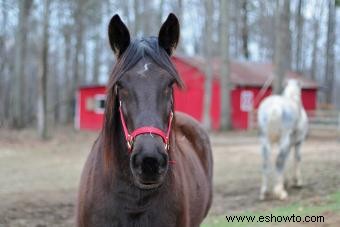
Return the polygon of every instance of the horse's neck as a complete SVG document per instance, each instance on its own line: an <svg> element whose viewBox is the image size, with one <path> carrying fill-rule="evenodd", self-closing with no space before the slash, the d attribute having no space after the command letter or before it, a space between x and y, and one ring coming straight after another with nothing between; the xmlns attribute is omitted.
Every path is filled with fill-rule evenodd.
<svg viewBox="0 0 340 227"><path fill-rule="evenodd" d="M117 179L115 186L113 189L113 193L118 203L123 204L122 211L128 213L144 213L151 209L157 209L157 206L161 206L164 202L164 198L170 197L167 194L169 187L170 188L168 179L165 180L164 185L157 189L151 190L142 190L136 187L131 181L127 181L122 179ZM165 197L160 199L160 196Z"/></svg>
<svg viewBox="0 0 340 227"><path fill-rule="evenodd" d="M297 99L293 99L294 104L295 104L297 109L298 109L299 116L301 116L301 114L303 110L303 105L301 99L301 98Z"/></svg>
<svg viewBox="0 0 340 227"><path fill-rule="evenodd" d="M292 103L293 103L293 104L298 111L300 115L301 114L303 107L301 99L301 96L290 95L285 92L281 95L281 96L287 99Z"/></svg>

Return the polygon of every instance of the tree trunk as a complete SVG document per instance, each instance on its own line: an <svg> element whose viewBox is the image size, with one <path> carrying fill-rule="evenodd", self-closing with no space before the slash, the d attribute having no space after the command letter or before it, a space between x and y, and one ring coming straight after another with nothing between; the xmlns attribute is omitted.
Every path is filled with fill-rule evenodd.
<svg viewBox="0 0 340 227"><path fill-rule="evenodd" d="M71 75L70 72L71 66L70 68L71 54L71 31L70 27L66 25L64 28L63 32L64 44L64 65L63 72L61 76L60 87L62 91L60 94L60 115L59 113L60 118L60 122L63 124L69 123L72 118L72 100L74 96L72 93Z"/></svg>
<svg viewBox="0 0 340 227"><path fill-rule="evenodd" d="M220 82L221 82L220 94L221 100L221 130L227 130L231 129L231 109L230 96L231 92L230 75L229 64L230 66L229 55L229 5L229 1L225 1L221 0L220 13L221 29L220 34L220 56L222 61L221 66Z"/></svg>
<svg viewBox="0 0 340 227"><path fill-rule="evenodd" d="M231 52L231 57L236 58L238 58L240 55L240 49L241 49L239 40L240 40L239 34L241 33L240 30L239 12L240 8L240 1L231 1L231 15L230 17L232 22L230 23L232 26L232 31L230 39L231 45L230 44ZM220 0L222 1L224 0Z"/></svg>
<svg viewBox="0 0 340 227"><path fill-rule="evenodd" d="M181 26L182 25L183 25L184 18L183 17L183 0L177 0L172 4L175 4L174 11L179 20ZM176 51L179 53L184 53L185 49L184 51L184 43L180 41L177 46ZM163 3L163 0L162 1Z"/></svg>
<svg viewBox="0 0 340 227"><path fill-rule="evenodd" d="M290 54L291 48L291 42L289 25L290 11L290 0L277 0L276 31L275 46L274 67L275 65L274 73L275 77L273 87L273 94L280 94L283 89L283 83L286 72L290 69L291 58Z"/></svg>
<svg viewBox="0 0 340 227"><path fill-rule="evenodd" d="M249 59L250 57L250 55L248 45L249 32L248 23L248 9L247 4L248 6L248 0L243 0L242 3L242 49L243 55L245 59ZM223 4L224 1L222 0L222 4ZM220 12L223 13L225 12Z"/></svg>
<svg viewBox="0 0 340 227"><path fill-rule="evenodd" d="M131 25L130 10L129 0L122 0L119 2L121 6L123 11L124 21L126 21L126 24L129 29Z"/></svg>
<svg viewBox="0 0 340 227"><path fill-rule="evenodd" d="M5 71L7 67L6 67L8 63L7 56L7 52L5 44L7 36L6 37L7 27L7 21L8 15L5 1L2 1L1 5L2 21L2 31L0 35L0 54L1 58L0 63L0 127L1 127L5 124L6 118L5 110L6 108L5 104L7 94L5 93L6 89L5 90L6 84L5 82L6 78Z"/></svg>
<svg viewBox="0 0 340 227"><path fill-rule="evenodd" d="M19 129L25 126L23 109L24 111L24 103L25 85L24 83L25 79L24 75L26 70L26 61L25 63L27 48L27 40L29 16L30 11L32 3L32 0L23 0L19 2L19 12L18 27L16 35L15 46L15 57L14 72L11 91L11 101L10 108L12 109L11 114L11 127Z"/></svg>
<svg viewBox="0 0 340 227"><path fill-rule="evenodd" d="M72 84L72 88L70 91L69 98L71 99L69 108L72 113L69 117L70 117L69 121L73 121L72 120L74 113L75 97L76 91L77 89L80 84L80 71L81 73L80 64L81 56L83 45L83 32L84 28L83 21L83 7L82 0L78 0L77 3L76 10L74 15L76 32L76 43L74 56L73 73Z"/></svg>
<svg viewBox="0 0 340 227"><path fill-rule="evenodd" d="M212 90L213 73L212 62L212 51L211 47L212 39L211 35L212 33L212 25L213 4L212 0L209 0L205 1L205 12L206 14L205 19L204 34L204 38L205 66L205 75L204 94L203 117L203 126L208 130L212 129L211 128L211 117L210 113L211 113Z"/></svg>
<svg viewBox="0 0 340 227"><path fill-rule="evenodd" d="M316 18L313 22L313 28L314 32L313 37L312 57L311 70L311 78L312 80L316 80L316 74L317 66L318 58L317 60L318 54L317 56L318 50L318 43L320 30L319 25L319 20L317 19Z"/></svg>
<svg viewBox="0 0 340 227"><path fill-rule="evenodd" d="M328 8L329 12L328 15L328 28L327 32L326 53L326 60L325 79L324 83L327 90L327 91L325 95L325 99L326 103L331 104L333 100L334 83L335 65L335 33L335 0L329 0L328 4Z"/></svg>
<svg viewBox="0 0 340 227"><path fill-rule="evenodd" d="M99 82L99 71L101 63L100 57L102 52L100 36L98 33L95 38L95 44L93 56L93 68L92 83L94 84L98 84Z"/></svg>
<svg viewBox="0 0 340 227"><path fill-rule="evenodd" d="M47 99L48 93L47 95L48 73L48 67L49 35L49 26L50 4L50 0L46 0L44 8L43 27L43 36L42 49L41 60L39 80L38 105L37 120L38 132L41 139L45 140L48 138L47 117Z"/></svg>
<svg viewBox="0 0 340 227"><path fill-rule="evenodd" d="M142 30L143 36L147 36L146 37L154 35L157 31L156 30L155 20L157 20L156 15L154 14L152 1L148 0L143 0L142 3L142 17L141 21L142 25Z"/></svg>
<svg viewBox="0 0 340 227"><path fill-rule="evenodd" d="M81 70L78 84L77 89L79 85L85 85L88 80L88 66L87 45L83 45L81 49L83 51L81 52L82 60L80 66L81 64Z"/></svg>
<svg viewBox="0 0 340 227"><path fill-rule="evenodd" d="M136 36L140 33L141 27L141 23L140 6L140 0L134 0L134 5L133 9L134 15L134 30L133 35Z"/></svg>
<svg viewBox="0 0 340 227"><path fill-rule="evenodd" d="M303 0L299 0L298 4L297 15L296 25L297 29L297 38L296 43L297 41L296 52L296 56L295 54L296 60L295 67L296 71L301 72L302 72L302 67L301 63L302 55L302 48L303 30L303 16L302 14Z"/></svg>

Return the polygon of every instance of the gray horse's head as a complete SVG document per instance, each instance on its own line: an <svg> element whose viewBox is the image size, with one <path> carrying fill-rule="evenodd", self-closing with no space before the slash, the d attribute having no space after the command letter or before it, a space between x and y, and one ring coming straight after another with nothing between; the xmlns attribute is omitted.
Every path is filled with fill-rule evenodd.
<svg viewBox="0 0 340 227"><path fill-rule="evenodd" d="M298 80L294 79L289 79L287 82L287 84L283 92L283 96L292 100L298 104L300 105L301 103L301 84Z"/></svg>

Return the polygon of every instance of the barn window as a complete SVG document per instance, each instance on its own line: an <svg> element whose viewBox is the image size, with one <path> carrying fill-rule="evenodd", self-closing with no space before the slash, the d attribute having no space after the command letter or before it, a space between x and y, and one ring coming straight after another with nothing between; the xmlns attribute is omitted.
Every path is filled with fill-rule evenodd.
<svg viewBox="0 0 340 227"><path fill-rule="evenodd" d="M96 95L95 98L95 106L94 111L97 113L104 113L105 108L106 96L104 95Z"/></svg>
<svg viewBox="0 0 340 227"><path fill-rule="evenodd" d="M245 90L241 92L240 105L240 109L245 112L249 112L252 111L253 107L254 98L254 94L250 91Z"/></svg>

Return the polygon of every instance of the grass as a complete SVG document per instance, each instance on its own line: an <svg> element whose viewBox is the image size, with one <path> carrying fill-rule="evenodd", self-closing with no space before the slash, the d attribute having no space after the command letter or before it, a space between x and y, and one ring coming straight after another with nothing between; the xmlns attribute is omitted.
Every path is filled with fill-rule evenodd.
<svg viewBox="0 0 340 227"><path fill-rule="evenodd" d="M304 217L308 215L319 215L325 212L332 212L336 213L340 215L340 191L332 194L325 199L326 202L317 204L309 203L302 203L302 202L290 204L286 206L276 208L266 211L254 212L250 212L236 213L231 215L244 216L249 216L251 215L257 218L254 220L258 220L259 216L270 216L271 214L275 216L290 216L294 214L295 216L300 215L298 216ZM273 225L273 223L253 223L245 222L227 222L225 215L220 215L222 216L217 216L213 217L213 216L207 218L201 227L238 227L249 226L251 223L251 226L263 226L264 224L269 225ZM282 221L281 224L285 224Z"/></svg>

